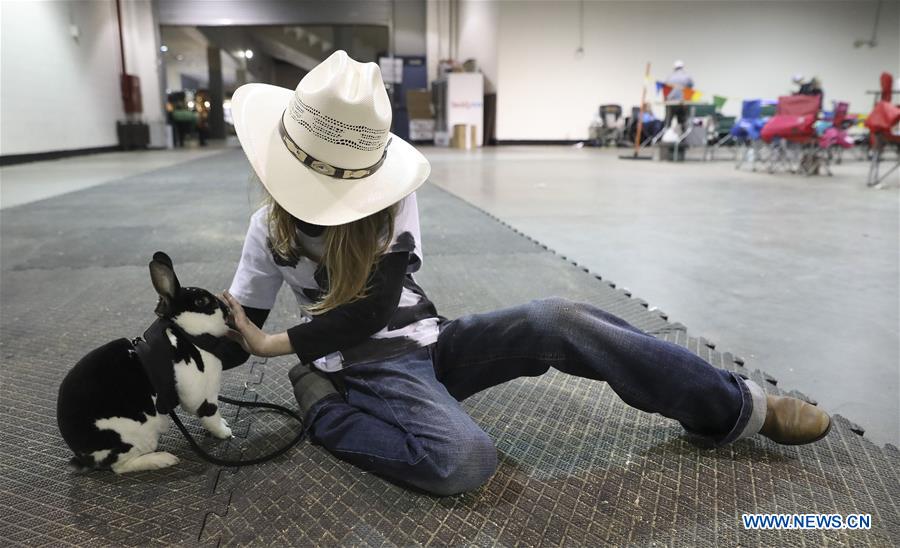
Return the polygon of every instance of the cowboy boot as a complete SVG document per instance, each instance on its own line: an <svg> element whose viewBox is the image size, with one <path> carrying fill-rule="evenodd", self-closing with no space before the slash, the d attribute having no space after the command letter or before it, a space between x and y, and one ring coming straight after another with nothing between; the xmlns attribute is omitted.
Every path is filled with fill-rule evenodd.
<svg viewBox="0 0 900 548"><path fill-rule="evenodd" d="M327 375L319 370L313 365L298 363L289 371L289 377L295 397L298 403L305 423L307 413L316 403L325 398L334 395L340 396L340 393Z"/></svg>
<svg viewBox="0 0 900 548"><path fill-rule="evenodd" d="M799 399L790 397L767 395L767 410L764 424L759 433L780 444L789 445L799 445L815 442L825 437L831 429L831 420L828 414L817 407Z"/></svg>

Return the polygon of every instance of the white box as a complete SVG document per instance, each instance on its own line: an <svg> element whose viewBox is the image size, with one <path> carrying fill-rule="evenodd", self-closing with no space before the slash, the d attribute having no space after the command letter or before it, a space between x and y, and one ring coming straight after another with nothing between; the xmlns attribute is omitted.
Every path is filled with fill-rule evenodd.
<svg viewBox="0 0 900 548"><path fill-rule="evenodd" d="M458 124L473 125L477 126L475 146L483 146L483 129L484 107L483 103L484 91L484 78L482 73L449 73L447 77L447 123L448 135L452 133L452 128Z"/></svg>
<svg viewBox="0 0 900 548"><path fill-rule="evenodd" d="M383 82L390 84L397 84L402 83L403 73L403 58L381 57L379 60L379 65L382 75Z"/></svg>
<svg viewBox="0 0 900 548"><path fill-rule="evenodd" d="M425 141L434 139L434 129L435 123L434 119L413 119L409 121L409 135L411 140L416 141Z"/></svg>

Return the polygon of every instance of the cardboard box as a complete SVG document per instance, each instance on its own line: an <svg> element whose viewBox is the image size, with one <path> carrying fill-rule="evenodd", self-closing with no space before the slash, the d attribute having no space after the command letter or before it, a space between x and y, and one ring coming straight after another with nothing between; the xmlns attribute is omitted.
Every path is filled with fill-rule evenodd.
<svg viewBox="0 0 900 548"><path fill-rule="evenodd" d="M429 119L434 117L432 110L432 103L431 92L427 90L408 90L406 94L408 116L410 120L417 119Z"/></svg>

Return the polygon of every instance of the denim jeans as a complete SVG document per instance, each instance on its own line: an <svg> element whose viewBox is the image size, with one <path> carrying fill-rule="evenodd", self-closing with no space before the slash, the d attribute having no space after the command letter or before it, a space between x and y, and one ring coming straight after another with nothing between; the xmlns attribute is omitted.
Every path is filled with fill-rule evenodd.
<svg viewBox="0 0 900 548"><path fill-rule="evenodd" d="M473 394L518 377L542 375L552 367L565 373L606 382L628 404L643 411L660 414L679 421L695 443L716 447L756 433L762 427L766 410L765 394L759 386L732 373L714 367L686 349L644 333L618 318L590 305L554 298L487 313L466 316L444 323L437 343L384 362L356 364L339 373L347 396L330 395L313 406L306 416L311 438L339 458L398 483L444 496L474 489L486 482L496 469L497 455L491 439L463 410L458 402Z"/></svg>

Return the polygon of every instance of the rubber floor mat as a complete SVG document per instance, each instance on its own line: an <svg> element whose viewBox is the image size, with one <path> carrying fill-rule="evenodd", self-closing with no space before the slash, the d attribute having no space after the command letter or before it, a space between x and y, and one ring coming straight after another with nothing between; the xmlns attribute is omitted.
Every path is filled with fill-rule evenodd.
<svg viewBox="0 0 900 548"><path fill-rule="evenodd" d="M174 428L162 438L162 448L178 455L182 463L165 470L120 476L109 473L74 474L65 465L70 455L54 423L56 392L64 373L87 351L115 337L139 335L151 320L156 299L146 266L154 250L169 252L182 283L218 290L228 286L255 198L249 195L249 166L237 150L5 211L1 214L0 345L0 452L0 536L11 545L424 545L547 546L644 545L900 545L900 454L893 446L877 447L856 432L861 428L839 416L828 438L811 446L785 447L757 437L709 452L689 445L675 422L628 408L605 384L551 372L539 378L515 380L466 399L464 407L495 441L501 462L496 474L483 488L460 496L440 498L408 491L346 464L306 441L277 461L237 470L208 465L196 458ZM444 316L455 317L554 295L590 302L650 332L690 349L715 365L747 375L773 394L784 393L777 381L693 334L626 290L570 262L444 191L427 184L419 193L426 264L417 278ZM211 439L189 418L187 422L204 445L220 455L246 456L270 449L293 434L292 425L273 413L240 411L224 406L236 437L226 443ZM294 405L286 373L292 360L255 360L224 374L223 395ZM741 527L742 513L871 513L871 530L754 531ZM296 305L283 291L266 329L285 328L297 320Z"/></svg>

